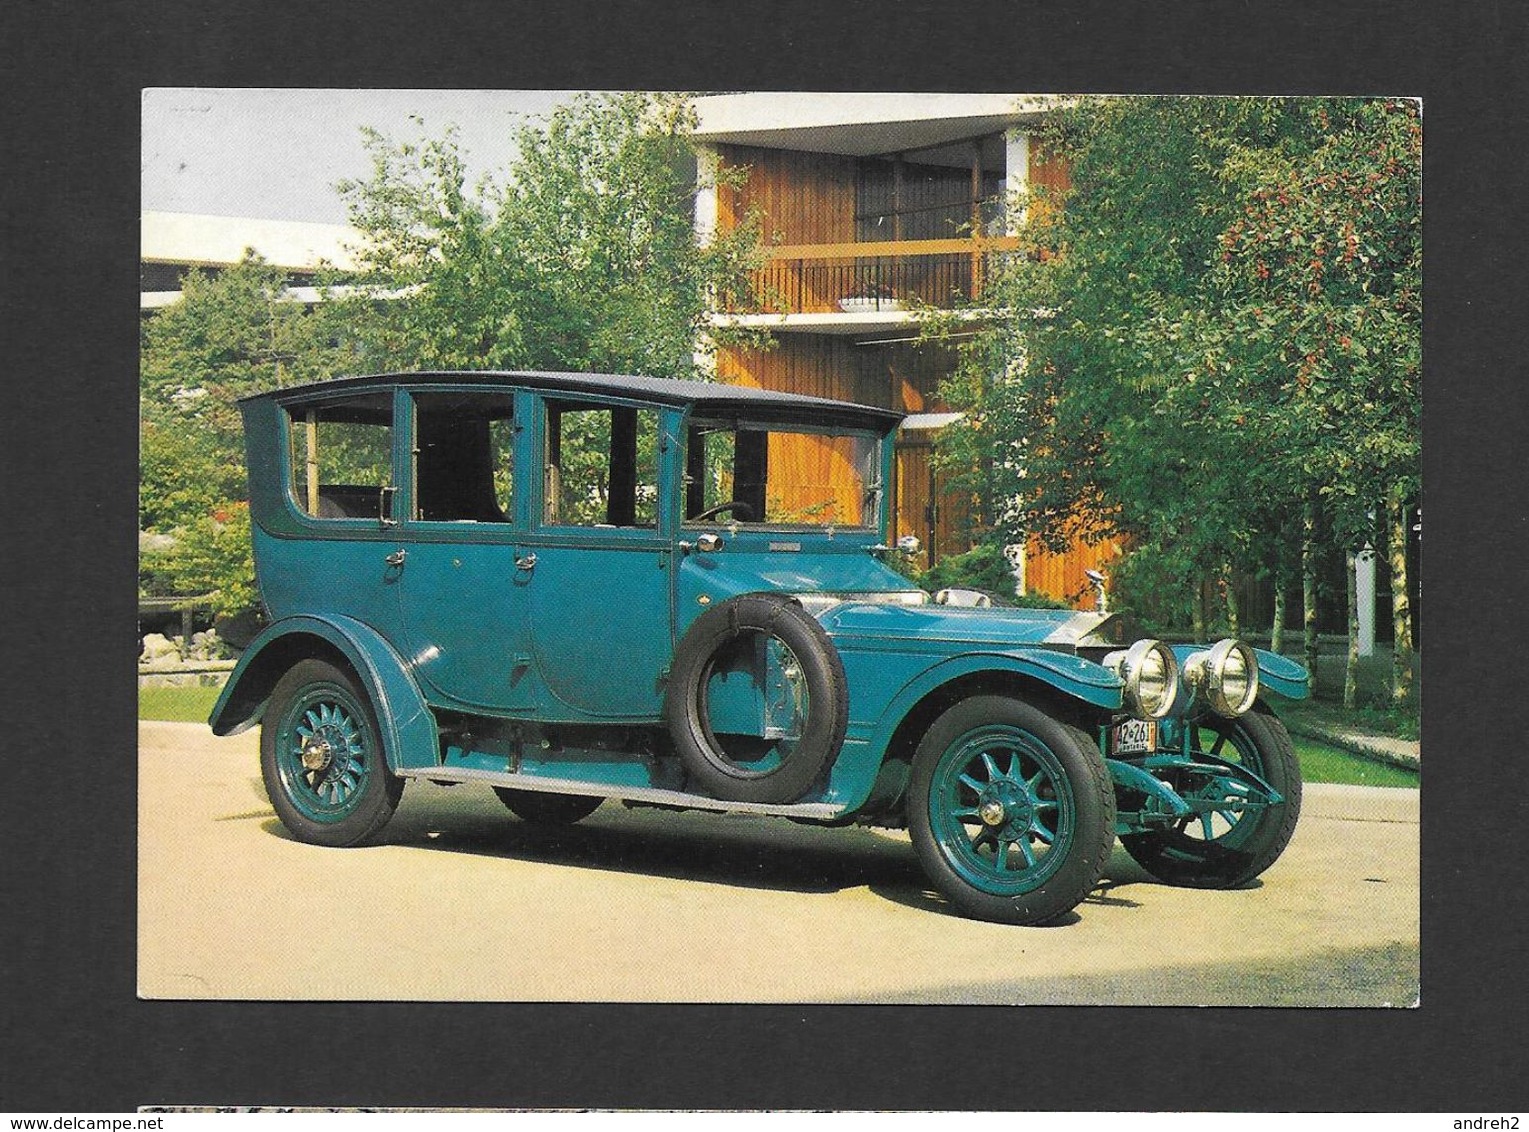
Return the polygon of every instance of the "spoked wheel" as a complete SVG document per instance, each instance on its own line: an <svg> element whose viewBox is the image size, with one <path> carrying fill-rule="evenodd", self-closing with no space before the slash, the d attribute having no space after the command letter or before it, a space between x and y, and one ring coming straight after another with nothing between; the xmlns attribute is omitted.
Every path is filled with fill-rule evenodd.
<svg viewBox="0 0 1529 1132"><path fill-rule="evenodd" d="M349 846L361 843L378 832L394 813L403 789L403 780L389 771L384 758L379 729L368 700L350 676L328 663L307 659L294 666L277 683L262 722L261 749L262 772L268 795L282 822L300 841L331 846Z"/></svg>
<svg viewBox="0 0 1529 1132"><path fill-rule="evenodd" d="M545 792L520 790L503 787L494 787L494 791L504 805L515 815L528 823L550 825L573 824L592 814L605 801L602 797L566 795Z"/></svg>
<svg viewBox="0 0 1529 1132"><path fill-rule="evenodd" d="M1164 882L1187 887L1225 888L1243 885L1269 868L1285 849L1297 824L1301 802L1301 775L1287 730L1273 715L1257 708L1234 720L1212 715L1189 724L1192 753L1204 753L1245 767L1275 788L1284 801L1270 806L1248 806L1249 788L1188 771L1173 785L1188 800L1205 804L1206 811L1182 819L1172 828L1122 836L1122 845L1145 870Z"/></svg>
<svg viewBox="0 0 1529 1132"><path fill-rule="evenodd" d="M1101 875L1114 840L1114 797L1100 752L1082 733L1022 701L996 696L975 696L959 703L938 719L918 748L912 768L908 801L910 830L922 865L934 884L966 914L982 919L1015 924L1041 924L1068 912L1086 896Z"/></svg>

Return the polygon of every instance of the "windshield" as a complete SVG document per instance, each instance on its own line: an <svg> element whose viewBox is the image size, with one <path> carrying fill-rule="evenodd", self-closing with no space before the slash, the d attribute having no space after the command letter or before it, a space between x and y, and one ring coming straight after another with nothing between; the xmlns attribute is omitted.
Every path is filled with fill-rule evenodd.
<svg viewBox="0 0 1529 1132"><path fill-rule="evenodd" d="M880 490L881 439L876 433L848 430L815 430L804 426L732 421L697 421L692 423L687 437L684 513L687 522L723 521L747 526L873 528L876 524Z"/></svg>

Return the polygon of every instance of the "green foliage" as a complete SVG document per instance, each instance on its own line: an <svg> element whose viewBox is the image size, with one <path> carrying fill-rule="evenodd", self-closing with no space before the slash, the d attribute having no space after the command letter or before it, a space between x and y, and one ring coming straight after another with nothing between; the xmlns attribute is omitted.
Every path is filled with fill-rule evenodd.
<svg viewBox="0 0 1529 1132"><path fill-rule="evenodd" d="M370 131L365 138L374 166L369 180L340 184L355 226L369 237L360 282L397 291L402 297L380 304L360 297L347 302L368 354L390 368L525 368L695 377L695 348L712 292L740 290L757 249L757 233L749 224L702 247L697 241L691 215L694 181L693 110L678 98L630 93L579 98L555 110L545 123L517 130L518 156L502 178L469 187L453 134L419 142L397 142Z"/></svg>
<svg viewBox="0 0 1529 1132"><path fill-rule="evenodd" d="M250 542L249 508L246 502L235 502L176 530L174 545L164 550L145 550L140 556L140 589L150 593L195 595L212 592L214 613L235 614L258 604Z"/></svg>
<svg viewBox="0 0 1529 1132"><path fill-rule="evenodd" d="M141 330L140 373L140 530L172 537L171 547L143 553L138 581L142 592L159 595L215 593L217 611L234 613L257 602L250 551L242 432L236 399L274 386L336 375L347 359L324 317L284 298L283 274L251 253L216 276L193 270L183 282L183 300L145 320Z"/></svg>
<svg viewBox="0 0 1529 1132"><path fill-rule="evenodd" d="M1171 549L1148 548L1127 554L1110 572L1111 608L1131 614L1144 632L1152 635L1185 634L1192 626L1197 576L1186 571L1185 563L1176 560Z"/></svg>
<svg viewBox="0 0 1529 1132"><path fill-rule="evenodd" d="M1024 608L1049 609L1070 609L1074 607L1066 601L1033 591L1011 598L1013 605Z"/></svg>
<svg viewBox="0 0 1529 1132"><path fill-rule="evenodd" d="M961 554L944 558L919 577L918 582L921 588L931 591L952 587L977 589L1012 599L1016 587L1013 569L1004 555L1002 547L994 543L982 543Z"/></svg>
<svg viewBox="0 0 1529 1132"><path fill-rule="evenodd" d="M1072 187L1060 201L1037 192L1016 252L986 290L983 305L1005 312L963 347L963 365L944 393L967 418L949 433L943 460L964 469L1004 542L1032 532L1057 550L1078 537L1125 536L1139 565L1116 574L1137 612L1168 625L1182 622L1195 580L1231 569L1289 574L1301 500L1316 492L1333 546L1354 547L1369 535L1368 513L1393 485L1417 483L1420 398L1420 128L1415 105L1389 99L1085 98L1049 122L1042 141L1071 169Z"/></svg>

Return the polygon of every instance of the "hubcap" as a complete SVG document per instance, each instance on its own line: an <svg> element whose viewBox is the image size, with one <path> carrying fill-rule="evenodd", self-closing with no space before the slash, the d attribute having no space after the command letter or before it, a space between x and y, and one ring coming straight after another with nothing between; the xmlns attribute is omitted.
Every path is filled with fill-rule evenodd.
<svg viewBox="0 0 1529 1132"><path fill-rule="evenodd" d="M333 687L319 685L292 705L283 722L279 745L278 763L286 797L307 819L323 822L343 821L364 795L374 756L367 734L359 722L360 712L351 700Z"/></svg>
<svg viewBox="0 0 1529 1132"><path fill-rule="evenodd" d="M313 737L306 741L301 748L301 761L305 769L312 771L324 770L330 763L332 759L333 748L326 739L319 737Z"/></svg>
<svg viewBox="0 0 1529 1132"><path fill-rule="evenodd" d="M996 830L1001 829L1015 837L1030 831L1035 814L1035 802L1026 783L1006 777L988 783L979 795L977 814L985 825Z"/></svg>

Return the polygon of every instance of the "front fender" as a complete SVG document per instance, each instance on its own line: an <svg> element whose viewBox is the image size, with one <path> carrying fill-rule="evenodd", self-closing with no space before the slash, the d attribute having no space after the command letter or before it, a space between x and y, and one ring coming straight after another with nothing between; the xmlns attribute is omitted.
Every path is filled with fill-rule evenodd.
<svg viewBox="0 0 1529 1132"><path fill-rule="evenodd" d="M925 670L902 687L883 711L873 733L873 744L877 750L885 751L898 726L913 708L938 688L966 676L982 673L1000 673L1020 676L1040 682L1064 694L1106 711L1117 711L1122 705L1122 683L1114 673L1093 662L1072 654L1040 650L1022 652L988 651L964 654L941 662Z"/></svg>
<svg viewBox="0 0 1529 1132"><path fill-rule="evenodd" d="M385 756L391 769L434 766L438 755L437 723L409 668L381 635L360 621L339 615L323 618L301 615L282 619L265 628L245 650L210 715L209 723L215 735L238 734L257 723L277 681L292 665L307 657L339 654L356 673L368 695L381 730Z"/></svg>
<svg viewBox="0 0 1529 1132"><path fill-rule="evenodd" d="M1305 667L1297 662L1274 652L1254 648L1258 663L1261 687L1290 699L1306 699L1309 695L1309 675Z"/></svg>

